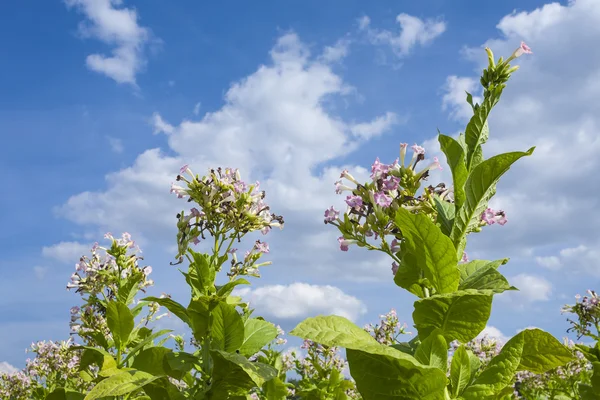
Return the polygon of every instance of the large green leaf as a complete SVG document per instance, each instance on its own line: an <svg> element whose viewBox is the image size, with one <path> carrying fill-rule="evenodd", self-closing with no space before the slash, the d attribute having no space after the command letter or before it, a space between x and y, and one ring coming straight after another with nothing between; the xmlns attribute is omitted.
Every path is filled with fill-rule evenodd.
<svg viewBox="0 0 600 400"><path fill-rule="evenodd" d="M501 293L508 290L516 290L516 288L512 287L504 276L492 265L487 266L479 269L462 281L459 286L459 290L473 289L484 290L488 289L496 293Z"/></svg>
<svg viewBox="0 0 600 400"><path fill-rule="evenodd" d="M451 394L454 398L458 397L469 384L471 381L472 375L471 364L471 360L467 351L464 345L460 345L454 353L452 357L450 374Z"/></svg>
<svg viewBox="0 0 600 400"><path fill-rule="evenodd" d="M98 366L100 371L111 369L117 367L117 362L112 355L103 349L89 346L79 346L70 348L73 350L78 349L84 349L80 359L79 368L82 371L87 369L90 365L94 364Z"/></svg>
<svg viewBox="0 0 600 400"><path fill-rule="evenodd" d="M259 351L270 342L275 339L278 333L277 328L272 323L256 318L248 318L244 324L244 337L243 342L239 350L241 355L249 356L253 355Z"/></svg>
<svg viewBox="0 0 600 400"><path fill-rule="evenodd" d="M85 397L85 395L68 389L63 388L59 388L54 390L45 397L45 400L83 400Z"/></svg>
<svg viewBox="0 0 600 400"><path fill-rule="evenodd" d="M141 282L143 275L142 273L138 273L128 277L124 285L119 288L117 295L117 300L125 305L129 305L133 300L139 289L139 283Z"/></svg>
<svg viewBox="0 0 600 400"><path fill-rule="evenodd" d="M186 324L190 325L189 317L187 311L185 307L179 303L169 298L146 297L142 300L150 302L155 302L162 306L166 308L172 313L182 320Z"/></svg>
<svg viewBox="0 0 600 400"><path fill-rule="evenodd" d="M173 350L162 347L151 347L142 351L137 355L136 355L132 364L132 368L149 373L156 376L162 376L166 375L165 367L164 369L163 365L165 362L165 357L168 353L172 353Z"/></svg>
<svg viewBox="0 0 600 400"><path fill-rule="evenodd" d="M241 278L236 280L228 282L225 285L218 287L217 291L217 295L222 296L220 297L225 297L229 296L235 287L239 285L248 285L251 283L245 279Z"/></svg>
<svg viewBox="0 0 600 400"><path fill-rule="evenodd" d="M454 222L455 214L455 204L442 200L438 195L434 194L433 197L436 206L437 214L438 212L436 221L440 226L442 233L447 236L450 236Z"/></svg>
<svg viewBox="0 0 600 400"><path fill-rule="evenodd" d="M198 292L203 295L207 295L213 290L216 273L215 269L211 264L209 255L196 252L189 250L193 257L194 261L190 266L188 274L191 283Z"/></svg>
<svg viewBox="0 0 600 400"><path fill-rule="evenodd" d="M241 355L217 350L210 351L214 362L213 377L213 382L207 397L212 400L233 398L232 396L246 395L248 391L254 387L262 387L264 383L276 377L278 372L272 367L263 363L251 362L245 357Z"/></svg>
<svg viewBox="0 0 600 400"><path fill-rule="evenodd" d="M448 345L442 333L439 329L435 329L427 338L422 341L415 352L414 356L422 365L429 365L438 368L446 373L448 358Z"/></svg>
<svg viewBox="0 0 600 400"><path fill-rule="evenodd" d="M266 382L263 386L263 391L265 392L267 400L286 400L288 395L288 389L286 385L282 380L276 377Z"/></svg>
<svg viewBox="0 0 600 400"><path fill-rule="evenodd" d="M465 153L460 143L451 137L441 134L438 137L439 142L442 150L446 156L447 162L451 170L453 179L455 208L460 208L463 204L465 200L465 192L464 188L468 173L465 158Z"/></svg>
<svg viewBox="0 0 600 400"><path fill-rule="evenodd" d="M394 399L398 400L407 399L413 399L442 400L446 381L445 373L437 368L420 364L414 357L388 346L380 344L369 334L345 318L338 316L319 316L304 320L289 333L328 346L338 346L346 348L346 352L352 376L355 380L359 391L365 400L376 399Z"/></svg>
<svg viewBox="0 0 600 400"><path fill-rule="evenodd" d="M116 346L122 349L127 345L129 337L134 327L134 317L129 308L123 303L113 301L108 303L106 311L107 324L115 342Z"/></svg>
<svg viewBox="0 0 600 400"><path fill-rule="evenodd" d="M234 306L221 302L214 309L211 316L212 318L211 330L212 338L212 345L214 349L223 350L227 352L234 352L240 348L244 340L244 323L240 315L236 310Z"/></svg>
<svg viewBox="0 0 600 400"><path fill-rule="evenodd" d="M418 283L421 279L421 271L416 260L416 256L409 252L405 252L399 265L399 267L394 277L394 281L398 286L403 288L421 298L425 297L423 287Z"/></svg>
<svg viewBox="0 0 600 400"><path fill-rule="evenodd" d="M501 176L508 171L511 165L519 159L525 156L533 154L534 146L526 152L511 152L498 155L484 161L475 167L470 173L465 185L466 200L462 207L457 212L451 234L451 238L456 248L457 257L461 257L464 250L466 235L479 225L481 215L485 210L489 200L495 192L496 184Z"/></svg>
<svg viewBox="0 0 600 400"><path fill-rule="evenodd" d="M210 308L208 299L206 296L202 296L196 299L192 299L187 309L187 313L189 317L191 329L196 340L201 341L206 336L210 323Z"/></svg>
<svg viewBox="0 0 600 400"><path fill-rule="evenodd" d="M97 384L87 395L84 400L93 400L113 396L121 396L135 391L153 381L159 378L148 373L140 371L125 371L120 373L113 375Z"/></svg>
<svg viewBox="0 0 600 400"><path fill-rule="evenodd" d="M442 233L440 229L427 216L420 214L413 214L401 207L396 213L395 222L405 238L410 252L414 254L419 267L438 293L450 293L457 290L459 282L459 273L457 267L457 259L454 247L450 239Z"/></svg>
<svg viewBox="0 0 600 400"><path fill-rule="evenodd" d="M523 341L524 345L518 370L526 370L535 373L543 373L568 363L575 360L570 350L558 341L555 337L548 333L539 329L527 329L520 332L506 343L505 347L509 345L514 341Z"/></svg>
<svg viewBox="0 0 600 400"><path fill-rule="evenodd" d="M466 343L476 337L485 327L490 315L493 295L492 291L480 291L470 289L448 294L436 295L416 301L414 305L413 320L420 336L423 341L434 329L439 328L448 342L455 340Z"/></svg>

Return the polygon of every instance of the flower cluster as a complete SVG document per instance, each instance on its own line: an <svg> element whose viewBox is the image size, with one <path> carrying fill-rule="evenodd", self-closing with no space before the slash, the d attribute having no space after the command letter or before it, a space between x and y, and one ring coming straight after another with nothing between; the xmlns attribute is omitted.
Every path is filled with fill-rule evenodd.
<svg viewBox="0 0 600 400"><path fill-rule="evenodd" d="M577 332L579 338L587 336L600 340L600 297L594 290L587 290L588 295L582 297L579 295L575 295L576 303L573 305L565 305L562 309L562 313L566 312L576 314L579 319L576 321L569 319L568 320L572 325L567 332L573 331ZM596 330L596 334L592 333L591 329L593 326Z"/></svg>
<svg viewBox="0 0 600 400"><path fill-rule="evenodd" d="M30 377L23 371L19 371L15 373L0 373L0 398L4 399L19 400L27 400L31 399L34 388L34 383Z"/></svg>
<svg viewBox="0 0 600 400"><path fill-rule="evenodd" d="M188 201L197 203L200 209L192 208L187 216L182 212L177 215L178 221L178 253L177 258L181 261L190 242L196 244L205 238L207 232L214 237L219 233L228 234L238 238L249 232L260 230L263 234L267 234L273 227L283 227L283 217L270 213L270 207L264 202L265 192L259 190L259 182L249 185L242 181L238 170L229 168L210 169L209 174L201 178L193 174L188 165L184 165L176 179L179 183L185 181L187 188L173 183L171 187L171 193L175 193L180 199L188 197Z"/></svg>
<svg viewBox="0 0 600 400"><path fill-rule="evenodd" d="M379 343L390 346L399 343L398 336L406 334L411 334L411 332L406 331L407 327L407 323L400 323L395 309L391 309L391 311L384 315L380 315L381 320L379 324L369 324L364 327L364 330L371 334Z"/></svg>
<svg viewBox="0 0 600 400"><path fill-rule="evenodd" d="M502 226L506 224L507 220L505 212L501 210L496 211L491 208L487 208L482 214L481 217L482 225L491 225L497 223Z"/></svg>
<svg viewBox="0 0 600 400"><path fill-rule="evenodd" d="M269 247L267 243L257 240L251 250L245 252L244 257L242 261L238 261L237 255L236 253L237 249L233 248L228 251L232 256L230 270L227 274L231 280L238 276L251 276L259 278L260 274L258 268L262 266L272 265L270 261L257 264L256 263L261 256L269 253Z"/></svg>
<svg viewBox="0 0 600 400"><path fill-rule="evenodd" d="M306 339L301 346L307 353L306 357L301 357L294 351L291 352L296 373L300 375L303 379L314 380L327 380L333 369L336 369L341 372L347 367L347 362L340 356L338 347L327 347Z"/></svg>

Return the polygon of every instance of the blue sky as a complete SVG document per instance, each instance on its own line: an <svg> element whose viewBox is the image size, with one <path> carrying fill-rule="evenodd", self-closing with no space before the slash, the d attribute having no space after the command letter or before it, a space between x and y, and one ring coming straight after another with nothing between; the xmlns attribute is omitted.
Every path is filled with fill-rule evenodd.
<svg viewBox="0 0 600 400"><path fill-rule="evenodd" d="M429 156L437 155L436 130L455 135L465 125L464 89L478 93L476 82L486 56L481 48L487 44L499 55L508 55L524 39L535 53L524 59L493 117L486 155L538 146L535 155L509 172L492 204L507 211L509 223L503 227L492 226L469 242L471 258L512 258L503 271L522 292L498 296L489 325L508 337L529 325L543 328L560 337L568 327L559 307L598 283L600 275L598 222L597 153L600 149L598 108L600 56L591 51L600 37L600 3L593 0L570 2L515 1L491 2L437 0L414 2L304 1L224 2L104 0L24 1L0 3L0 126L2 134L0 218L4 228L0 234L0 359L19 367L25 362L24 349L34 340L67 338L69 309L79 298L63 289L77 260L106 231L130 231L142 246L147 262L154 267L155 291L184 297L188 294L178 273L168 263L174 255L175 214L182 204L169 194L169 184L183 162L202 173L209 165L240 167L245 177L261 180L274 209L286 217L286 228L269 238L273 263L247 294L261 314L289 329L306 316L341 312L362 325L394 307L405 321L410 321L412 298L394 287L388 261L358 248L341 254L336 245L336 231L322 224L322 213L330 204L342 205L342 198L333 194L333 183L344 166L361 176L377 156L391 163L401 142L425 144ZM431 181L448 180L442 172Z"/></svg>

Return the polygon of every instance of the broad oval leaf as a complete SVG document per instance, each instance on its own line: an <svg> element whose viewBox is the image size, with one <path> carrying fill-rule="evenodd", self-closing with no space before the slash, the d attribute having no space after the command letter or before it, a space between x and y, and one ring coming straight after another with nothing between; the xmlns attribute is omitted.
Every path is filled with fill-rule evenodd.
<svg viewBox="0 0 600 400"><path fill-rule="evenodd" d="M98 383L87 395L84 400L94 400L112 396L121 396L133 392L138 389L159 378L148 373L140 371L126 371L114 375Z"/></svg>
<svg viewBox="0 0 600 400"><path fill-rule="evenodd" d="M134 317L129 308L123 303L113 301L108 303L106 313L107 324L110 331L117 346L122 349L127 345L130 335L134 327Z"/></svg>
<svg viewBox="0 0 600 400"><path fill-rule="evenodd" d="M260 351L263 347L276 338L278 332L276 327L272 323L262 320L254 318L248 318L244 324L244 338L241 347L239 348L240 354L247 356L251 356Z"/></svg>
<svg viewBox="0 0 600 400"><path fill-rule="evenodd" d="M445 372L447 371L448 353L448 345L444 337L439 329L435 329L427 338L423 340L417 348L414 356L421 364L435 367Z"/></svg>
<svg viewBox="0 0 600 400"><path fill-rule="evenodd" d="M221 350L228 352L234 352L240 348L244 340L244 324L240 314L236 311L235 307L221 301L212 311L211 317L212 321L211 327L212 341L212 345L214 349Z"/></svg>

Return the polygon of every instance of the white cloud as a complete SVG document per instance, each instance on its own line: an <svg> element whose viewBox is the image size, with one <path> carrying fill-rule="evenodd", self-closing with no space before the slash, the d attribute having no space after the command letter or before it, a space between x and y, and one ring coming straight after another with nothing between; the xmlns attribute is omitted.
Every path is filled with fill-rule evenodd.
<svg viewBox="0 0 600 400"><path fill-rule="evenodd" d="M65 263L71 263L76 264L82 256L89 253L91 245L89 245L77 242L61 242L54 245L42 247L42 256L50 258Z"/></svg>
<svg viewBox="0 0 600 400"><path fill-rule="evenodd" d="M339 39L334 46L327 46L319 58L321 60L325 63L331 63L339 61L347 56L349 52L349 48L351 41L347 39Z"/></svg>
<svg viewBox="0 0 600 400"><path fill-rule="evenodd" d="M86 20L80 23L79 31L82 36L95 38L114 47L111 55L99 54L89 54L86 60L88 68L95 72L102 73L120 83L136 84L136 75L145 65L144 48L150 37L150 33L148 29L139 25L137 11L132 8L124 8L122 0L64 0L68 8L74 7L85 16Z"/></svg>
<svg viewBox="0 0 600 400"><path fill-rule="evenodd" d="M439 18L423 20L417 17L402 13L395 17L400 26L400 32L396 33L388 30L379 30L370 28L370 21L369 17L365 16L359 19L359 30L366 30L370 41L374 44L383 44L391 46L392 50L399 56L407 56L416 45L426 46L432 43L432 41L446 31L446 23Z"/></svg>
<svg viewBox="0 0 600 400"><path fill-rule="evenodd" d="M507 342L510 338L505 335L497 328L493 326L492 326L487 325L484 329L477 337L477 339L480 339L486 336L490 338L496 339L502 342L503 343Z"/></svg>
<svg viewBox="0 0 600 400"><path fill-rule="evenodd" d="M236 291L236 295L240 295L249 300L252 306L256 308L258 313L282 319L301 319L309 316L324 315L335 315L342 316L354 321L366 312L366 306L358 299L345 293L337 287L313 285L297 282L289 285L275 285L260 287L256 289L243 288Z"/></svg>
<svg viewBox="0 0 600 400"><path fill-rule="evenodd" d="M468 120L473 115L473 111L471 107L466 101L466 92L473 94L473 101L479 103L481 102L481 97L477 96L477 92L481 92L479 82L473 78L465 77L449 76L444 87L445 92L446 92L442 98L442 106L443 110L450 110L451 117L460 121Z"/></svg>
<svg viewBox="0 0 600 400"><path fill-rule="evenodd" d="M539 256L534 258L537 264L545 268L552 270L556 270L560 269L561 266L561 262L559 258L555 256L547 256L543 257Z"/></svg>
<svg viewBox="0 0 600 400"><path fill-rule="evenodd" d="M384 115L376 118L371 122L355 124L350 129L353 134L358 137L365 139L369 139L373 137L378 136L387 131L395 124L396 124L400 121L398 117L395 113L389 112Z"/></svg>
<svg viewBox="0 0 600 400"><path fill-rule="evenodd" d="M8 374L12 374L17 372L19 371L18 369L7 362L3 361L4 362L0 362L0 374L4 373Z"/></svg>
<svg viewBox="0 0 600 400"><path fill-rule="evenodd" d="M123 152L124 151L124 147L121 139L112 137L107 137L110 146L112 151L115 153L119 154Z"/></svg>
<svg viewBox="0 0 600 400"><path fill-rule="evenodd" d="M153 113L152 118L152 125L154 126L154 130L153 133L156 134L160 133L171 134L175 131L175 127L164 121L161 116L157 113ZM196 106L194 109L194 114L196 110ZM199 106L198 106L200 103L197 104L199 111Z"/></svg>
<svg viewBox="0 0 600 400"><path fill-rule="evenodd" d="M516 302L522 303L523 301L527 302L548 301L552 292L552 284L543 277L522 273L508 279L510 283L519 289L519 291L511 291L503 293L499 298L503 298L507 297Z"/></svg>

